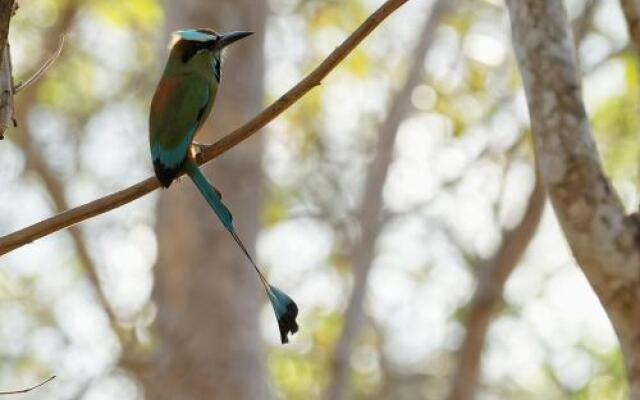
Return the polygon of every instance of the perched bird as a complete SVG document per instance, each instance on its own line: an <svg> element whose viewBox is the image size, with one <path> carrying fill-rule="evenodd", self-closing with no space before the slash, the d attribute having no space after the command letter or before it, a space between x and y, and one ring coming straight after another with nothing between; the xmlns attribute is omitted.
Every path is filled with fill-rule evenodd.
<svg viewBox="0 0 640 400"><path fill-rule="evenodd" d="M221 76L221 56L224 48L234 42L252 34L252 32L242 31L220 34L210 29L189 29L175 32L169 58L151 103L150 114L150 148L155 174L163 187L169 187L175 178L183 173L187 174L256 270L274 310L278 322L282 344L288 342L288 334L297 332L298 328L296 321L298 309L294 301L286 294L269 283L259 269L236 232L230 211L222 202L220 192L207 181L194 159L194 137L210 113L215 99Z"/></svg>

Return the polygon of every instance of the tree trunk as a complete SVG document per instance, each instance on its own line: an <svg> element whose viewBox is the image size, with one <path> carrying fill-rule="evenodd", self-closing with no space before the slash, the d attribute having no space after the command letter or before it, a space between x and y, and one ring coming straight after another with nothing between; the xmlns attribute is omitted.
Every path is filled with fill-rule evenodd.
<svg viewBox="0 0 640 400"><path fill-rule="evenodd" d="M637 214L627 215L617 195L602 170L582 99L580 77L576 70L574 51L568 30L566 11L561 0L508 0L507 4L510 14L514 47L527 98L537 163L556 214L573 254L610 318L619 340L629 380L631 399L640 399L640 300L638 283L640 276L640 232Z"/></svg>
<svg viewBox="0 0 640 400"><path fill-rule="evenodd" d="M263 344L258 324L258 313L264 301L264 294L258 279L241 252L187 178L161 193L158 224L159 251L154 298L158 306L157 328L158 339L153 357L142 377L148 399L261 399L268 398ZM263 0L190 0L178 2L166 2L169 30L198 27L210 27L220 32L245 29L255 31L254 35L229 47L222 69L222 82L210 121L196 140L206 143L238 126L256 113L262 104L263 92L263 44L267 9ZM258 226L261 177L261 140L256 136L216 161L206 174L221 192L234 217L239 234L248 245L255 242ZM160 62L167 61L164 52Z"/></svg>

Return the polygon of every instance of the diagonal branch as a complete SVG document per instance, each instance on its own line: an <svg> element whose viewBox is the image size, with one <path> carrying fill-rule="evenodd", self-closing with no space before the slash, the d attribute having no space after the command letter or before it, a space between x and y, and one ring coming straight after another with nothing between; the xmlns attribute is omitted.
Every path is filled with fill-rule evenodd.
<svg viewBox="0 0 640 400"><path fill-rule="evenodd" d="M572 23L572 29L574 41L577 48L587 35L592 27L599 3L599 0L586 0L583 9L581 13Z"/></svg>
<svg viewBox="0 0 640 400"><path fill-rule="evenodd" d="M338 65L385 19L409 0L388 0L370 16L339 46L317 67L300 82L250 121L213 144L205 147L198 157L198 164L201 165L210 161L248 138L272 121L316 86L320 85L323 79ZM159 184L156 178L149 178L128 188L67 211L0 238L0 256L42 237L119 207L143 196L159 188Z"/></svg>
<svg viewBox="0 0 640 400"><path fill-rule="evenodd" d="M59 57L61 55L64 45L64 40L65 38L63 34L60 38L58 45L56 49L49 58L44 61L38 70L29 77L26 81L20 82L14 86L13 91L15 95L29 86L35 82L42 77Z"/></svg>
<svg viewBox="0 0 640 400"><path fill-rule="evenodd" d="M458 351L457 366L452 383L451 391L448 400L468 400L473 399L478 380L480 361L485 338L493 313L503 300L503 289L508 278L517 265L520 259L537 230L544 208L545 198L544 188L540 174L536 173L535 183L524 215L518 226L506 232L501 245L486 269L480 277L472 300L468 310L465 325L466 331L464 340Z"/></svg>
<svg viewBox="0 0 640 400"><path fill-rule="evenodd" d="M383 201L382 195L392 157L398 129L410 108L411 93L420 82L422 76L424 61L433 40L435 31L445 10L448 6L448 0L439 0L432 8L419 35L417 44L407 76L403 85L393 98L387 115L379 130L380 134L374 158L368 167L363 198L358 217L361 234L359 241L352 248L350 257L354 278L354 286L345 313L343 326L334 351L332 364L331 377L327 391L327 399L333 400L344 399L347 395L349 371L349 359L353 343L357 336L362 322L363 304L369 272L375 255L375 242L380 230Z"/></svg>
<svg viewBox="0 0 640 400"><path fill-rule="evenodd" d="M0 395L10 395L27 393L32 391L42 386L56 378L56 376L55 375L50 377L44 381L40 383L30 387L24 389L8 391L0 391Z"/></svg>

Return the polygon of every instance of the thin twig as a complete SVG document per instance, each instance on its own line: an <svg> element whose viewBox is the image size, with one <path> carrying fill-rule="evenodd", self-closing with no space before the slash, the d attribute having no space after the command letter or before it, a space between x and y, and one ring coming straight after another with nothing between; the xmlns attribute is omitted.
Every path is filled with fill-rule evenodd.
<svg viewBox="0 0 640 400"><path fill-rule="evenodd" d="M297 101L314 87L320 85L322 80L385 19L409 0L388 0L365 21L315 69L301 81L276 101L247 123L224 137L212 145L206 146L197 161L201 165L215 158L248 138L269 123ZM68 227L85 220L119 207L143 196L159 188L159 181L154 177L140 182L128 188L67 211L0 238L0 256L52 233Z"/></svg>
<svg viewBox="0 0 640 400"><path fill-rule="evenodd" d="M37 80L47 72L47 71L60 56L64 45L65 39L64 35L62 35L59 41L58 46L55 51L41 66L33 75L24 82L20 82L14 86L13 92L16 94L29 86Z"/></svg>
<svg viewBox="0 0 640 400"><path fill-rule="evenodd" d="M595 17L597 9L599 5L599 0L587 0L584 5L583 9L581 13L572 23L572 28L575 45L578 49L581 42L582 42L593 26L593 21Z"/></svg>
<svg viewBox="0 0 640 400"><path fill-rule="evenodd" d="M38 384L25 389L10 391L0 391L0 395L10 395L27 393L42 386L56 378L56 376L55 375L50 377L44 381Z"/></svg>

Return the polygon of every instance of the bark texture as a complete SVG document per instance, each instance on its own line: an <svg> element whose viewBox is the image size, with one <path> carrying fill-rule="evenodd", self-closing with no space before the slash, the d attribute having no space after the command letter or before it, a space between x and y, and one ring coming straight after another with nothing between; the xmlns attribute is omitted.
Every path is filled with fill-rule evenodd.
<svg viewBox="0 0 640 400"><path fill-rule="evenodd" d="M514 47L527 98L537 161L548 194L572 252L609 316L620 342L629 381L631 398L640 400L640 304L638 296L640 271L640 262L638 221L636 215L627 215L620 201L603 172L594 141L591 135L581 93L580 77L576 70L574 51L568 30L566 11L561 0L511 0L506 2L510 13Z"/></svg>
<svg viewBox="0 0 640 400"><path fill-rule="evenodd" d="M7 41L10 23L11 18L15 12L16 7L15 0L2 0L0 3L0 49L3 49L7 43Z"/></svg>
<svg viewBox="0 0 640 400"><path fill-rule="evenodd" d="M15 11L16 5L14 0L2 0L0 3L0 139L2 139L5 131L9 128L15 125L14 115L13 92L13 81L10 48L8 41L8 36L10 21Z"/></svg>
<svg viewBox="0 0 640 400"><path fill-rule="evenodd" d="M255 274L236 245L189 181L184 179L161 193L158 227L159 241L159 260L156 271L156 286L154 297L159 309L157 321L158 347L143 376L147 399L263 399L268 397L265 375L264 346L258 324L258 313L264 301L264 293ZM168 31L192 27L211 27L218 31L253 30L255 35L229 47L222 69L222 82L211 118L197 139L201 142L211 142L215 136L235 128L259 111L263 97L263 44L267 9L263 0L221 0L214 3L206 0L189 0L178 2L167 2ZM233 213L239 234L250 248L256 239L260 201L262 140L256 137L220 158L205 173L222 192L225 202ZM165 51L160 63L167 61Z"/></svg>

